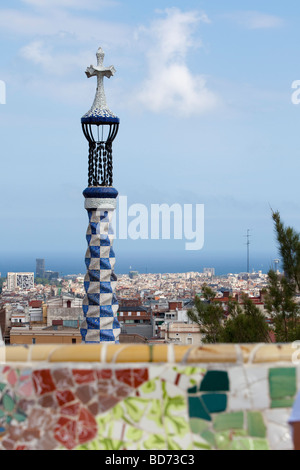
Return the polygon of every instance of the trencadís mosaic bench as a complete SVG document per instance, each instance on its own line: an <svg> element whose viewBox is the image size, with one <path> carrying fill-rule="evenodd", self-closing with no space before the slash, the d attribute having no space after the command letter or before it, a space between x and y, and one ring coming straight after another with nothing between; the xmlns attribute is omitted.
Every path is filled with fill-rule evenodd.
<svg viewBox="0 0 300 470"><path fill-rule="evenodd" d="M292 345L208 345L200 348L168 345L82 345L64 346L50 345L25 347L11 346L0 348L0 450L164 450L267 450L292 449L288 420L293 402L300 387L300 371Z"/></svg>

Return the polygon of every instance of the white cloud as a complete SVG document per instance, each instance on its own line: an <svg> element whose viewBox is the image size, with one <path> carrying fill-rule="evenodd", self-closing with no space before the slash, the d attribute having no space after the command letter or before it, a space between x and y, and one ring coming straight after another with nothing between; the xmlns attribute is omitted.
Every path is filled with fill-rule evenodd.
<svg viewBox="0 0 300 470"><path fill-rule="evenodd" d="M207 88L205 76L199 75L194 75L187 65L186 60L189 50L200 46L202 42L193 40L193 34L200 22L209 22L207 15L196 12L183 12L176 8L165 10L165 18L154 21L149 29L140 29L140 34L146 34L151 39L147 55L149 73L147 78L142 85L141 89L136 98L147 108L155 112L171 111L185 116L206 112L216 107L218 103L218 97Z"/></svg>
<svg viewBox="0 0 300 470"><path fill-rule="evenodd" d="M142 90L137 97L144 106L154 112L170 111L176 116L187 116L201 113L212 110L217 106L218 100L214 93L207 88L205 78L202 76L193 75L185 64L174 63L169 65L164 65L160 70L155 69L148 79L144 83Z"/></svg>
<svg viewBox="0 0 300 470"><path fill-rule="evenodd" d="M279 17L272 15L259 12L255 11L243 11L225 15L242 26L248 29L269 29L281 27L284 23L283 19Z"/></svg>
<svg viewBox="0 0 300 470"><path fill-rule="evenodd" d="M205 14L193 11L183 12L176 8L166 10L147 28L143 27L139 28L135 42L133 31L129 25L121 23L112 23L100 20L96 16L76 15L69 11L40 9L33 11L1 10L0 19L0 30L12 32L19 36L29 38L20 50L19 55L23 61L22 68L25 75L35 76L34 85L32 78L28 84L34 93L42 94L44 89L46 95L69 101L75 96L83 83L94 93L94 86L85 83L84 69L96 60L96 50L100 45L107 54L106 58L110 64L110 50L114 50L114 64L118 71L118 64L123 64L123 69L128 69L128 62L132 64L133 69L141 68L137 58L137 53L142 52L147 62L146 74L137 85L132 76L127 77L117 76L127 83L127 92L120 92L117 81L114 87L114 95L119 97L119 104L127 106L128 98L139 105L154 112L166 112L178 113L182 116L203 113L215 108L219 102L217 96L207 87L206 78L202 75L193 74L187 63L188 54L202 47L202 43L196 33L200 24L210 23ZM41 0L22 0L33 5L38 5ZM62 6L67 6L70 0L62 0ZM57 4L59 0L50 0ZM61 93L64 88L67 93Z"/></svg>
<svg viewBox="0 0 300 470"><path fill-rule="evenodd" d="M121 54L132 41L133 29L128 24L121 22L107 21L103 15L95 14L85 11L79 14L71 9L81 5L98 8L106 4L108 0L87 0L87 3L77 0L28 0L22 0L27 7L23 9L0 9L0 35L13 34L16 39L22 43L18 54L22 67L22 79L32 96L43 96L70 103L74 98L82 102L85 96L86 104L93 100L96 84L86 79L85 72L87 66L96 62L96 54L98 47L102 46L106 54L106 58L110 65L111 50L115 50L115 55ZM80 94L80 86L84 88ZM112 5L114 1L109 0Z"/></svg>
<svg viewBox="0 0 300 470"><path fill-rule="evenodd" d="M20 49L20 56L24 59L36 65L40 65L47 74L56 75L65 75L75 70L80 68L83 70L84 65L87 65L87 58L90 54L90 51L77 51L77 54L64 52L65 53L58 52L50 41L42 40L35 40Z"/></svg>

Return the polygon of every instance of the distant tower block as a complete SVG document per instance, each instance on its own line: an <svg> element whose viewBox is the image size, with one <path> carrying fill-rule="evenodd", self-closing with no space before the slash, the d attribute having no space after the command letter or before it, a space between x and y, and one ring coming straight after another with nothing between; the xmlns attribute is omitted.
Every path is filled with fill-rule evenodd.
<svg viewBox="0 0 300 470"><path fill-rule="evenodd" d="M84 320L81 326L82 339L84 343L119 343L120 327L117 317L118 304L115 292L117 278L114 272L115 256L113 249L113 239L112 220L115 209L118 192L113 186L112 143L117 134L120 120L108 109L104 91L104 77L110 78L116 72L113 66L103 67L104 52L100 47L97 52L97 66L87 67L86 74L89 78L93 76L97 76L97 92L92 107L81 119L83 132L89 144L88 186L83 193L85 200L85 207L88 213L89 223L86 237L88 244L85 260L87 269L84 284L86 293L83 303Z"/></svg>
<svg viewBox="0 0 300 470"><path fill-rule="evenodd" d="M43 278L44 278L45 270L45 259L36 259L36 277Z"/></svg>

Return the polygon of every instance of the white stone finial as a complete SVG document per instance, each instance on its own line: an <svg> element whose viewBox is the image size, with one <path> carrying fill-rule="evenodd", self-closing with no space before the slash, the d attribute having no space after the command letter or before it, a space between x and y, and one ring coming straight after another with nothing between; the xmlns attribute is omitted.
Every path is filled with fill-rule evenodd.
<svg viewBox="0 0 300 470"><path fill-rule="evenodd" d="M98 114L104 111L112 115L111 111L109 110L107 106L104 88L103 78L105 77L109 78L114 75L116 71L114 66L104 67L103 65L104 57L104 53L101 47L97 50L97 66L91 65L86 70L86 74L88 78L95 76L97 76L97 87L96 94L93 105L89 113L95 114L94 113Z"/></svg>

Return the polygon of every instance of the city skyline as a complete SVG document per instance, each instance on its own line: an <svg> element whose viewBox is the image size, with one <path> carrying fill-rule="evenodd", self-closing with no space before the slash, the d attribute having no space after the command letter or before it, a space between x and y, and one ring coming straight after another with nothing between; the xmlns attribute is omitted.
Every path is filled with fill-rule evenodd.
<svg viewBox="0 0 300 470"><path fill-rule="evenodd" d="M115 245L117 256L116 272L124 266L150 267L151 263L185 263L183 271L194 270L194 266L215 266L216 260L226 258L229 273L231 260L238 259L246 267L246 232L251 231L250 262L255 259L255 268L269 264L278 256L270 210L280 210L283 222L300 230L297 178L298 168L298 127L300 108L293 100L293 83L300 78L296 57L299 34L300 5L292 0L287 7L280 2L244 1L242 8L237 1L215 2L188 0L161 1L151 5L133 1L88 1L81 5L78 1L4 0L0 9L0 44L1 52L0 81L5 84L5 104L0 104L2 170L1 175L1 216L3 227L0 255L18 261L21 255L28 258L56 258L77 259L76 263L84 265L86 218L82 193L87 184L86 165L86 143L80 128L80 119L92 102L95 86L84 74L86 67L93 62L98 46L104 47L106 65L114 64L116 69L114 80L106 80L105 87L109 104L121 119L119 135L114 147L114 184L130 205L139 204L149 208L153 204L204 205L204 248L190 253L185 251L185 240L117 239Z"/></svg>

